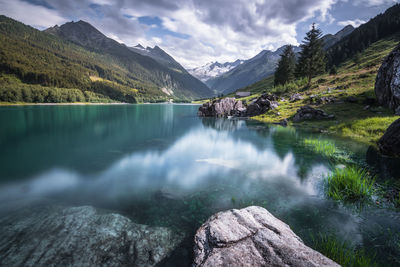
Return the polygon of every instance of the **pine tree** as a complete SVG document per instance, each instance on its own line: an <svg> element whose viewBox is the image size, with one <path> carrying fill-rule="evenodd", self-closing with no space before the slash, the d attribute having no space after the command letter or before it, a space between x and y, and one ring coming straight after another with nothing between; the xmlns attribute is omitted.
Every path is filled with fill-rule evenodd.
<svg viewBox="0 0 400 267"><path fill-rule="evenodd" d="M317 29L314 22L312 28L309 32L307 32L301 48L300 56L296 68L296 74L300 77L307 77L309 86L311 82L311 79L317 75L325 72L326 64L326 60L325 53L323 49L323 45L322 34L321 30Z"/></svg>
<svg viewBox="0 0 400 267"><path fill-rule="evenodd" d="M295 76L296 61L296 57L292 47L291 45L287 45L278 63L278 65L275 73L274 82L275 85L283 85L294 80Z"/></svg>

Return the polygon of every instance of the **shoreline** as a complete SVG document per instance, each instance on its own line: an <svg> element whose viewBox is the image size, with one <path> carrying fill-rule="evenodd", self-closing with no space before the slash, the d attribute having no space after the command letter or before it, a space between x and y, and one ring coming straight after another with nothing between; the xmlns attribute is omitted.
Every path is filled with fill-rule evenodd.
<svg viewBox="0 0 400 267"><path fill-rule="evenodd" d="M0 102L0 106L46 106L65 105L65 106L72 105L127 105L131 103L114 102L108 103L103 102L99 103L84 102L80 102L62 103L25 103L21 102L21 103L18 102L16 103Z"/></svg>
<svg viewBox="0 0 400 267"><path fill-rule="evenodd" d="M192 103L171 103L167 102L153 103L146 102L142 103L134 103L114 102L107 103L103 102L99 103L83 102L60 103L25 103L21 102L21 103L18 102L16 103L0 102L0 107L3 106L55 106L68 106L81 105L79 106L88 105L142 105L159 104L163 104L184 105L198 105L200 104Z"/></svg>

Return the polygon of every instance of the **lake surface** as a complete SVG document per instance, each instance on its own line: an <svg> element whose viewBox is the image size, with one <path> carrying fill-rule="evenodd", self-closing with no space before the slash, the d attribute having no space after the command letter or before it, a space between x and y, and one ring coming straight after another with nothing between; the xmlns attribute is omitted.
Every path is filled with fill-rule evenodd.
<svg viewBox="0 0 400 267"><path fill-rule="evenodd" d="M317 134L302 132L295 129L261 124L253 121L206 118L197 117L197 105L186 105L150 104L144 105L35 106L0 107L0 216L4 216L20 202L41 199L70 206L90 205L122 214L139 223L158 226L166 226L185 233L187 237L183 243L163 265L191 265L194 232L209 216L219 211L256 205L262 206L291 226L294 231L308 243L311 235L321 233L334 235L340 239L350 241L355 247L362 247L376 254L379 261L386 266L399 264L400 244L399 238L400 224L399 212L393 209L385 209L372 205L361 208L340 204L324 197L324 178L332 168L332 162L303 143L306 138L328 138ZM366 164L367 146L353 142L330 138L338 147L351 155L353 159Z"/></svg>

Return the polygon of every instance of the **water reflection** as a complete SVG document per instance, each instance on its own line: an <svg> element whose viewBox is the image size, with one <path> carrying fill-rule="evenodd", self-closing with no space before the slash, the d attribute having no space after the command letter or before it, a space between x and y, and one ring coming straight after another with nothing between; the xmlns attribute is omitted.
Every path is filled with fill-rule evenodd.
<svg viewBox="0 0 400 267"><path fill-rule="evenodd" d="M71 205L92 205L121 213L140 223L172 227L186 232L190 240L197 227L212 214L217 211L254 205L261 205L291 226L300 237L307 238L308 234L329 231L361 246L367 244L372 246L381 233L374 230L372 226L377 224L398 230L396 212L388 212L392 217L384 215L374 209L369 209L359 213L326 199L323 193L323 178L329 171L329 161L317 153L304 146L303 138L317 136L278 126L266 126L250 121L201 118L196 117L197 106L183 105L128 105L116 106L29 107L0 109L0 123L5 126L0 136L1 151L0 156L0 200L8 210L21 199L42 198ZM191 241L182 245L182 249L188 251L177 257L175 265L179 265L179 258L185 258L190 263ZM356 154L365 155L366 148L361 145L344 143ZM341 140L334 140L340 146ZM373 217L370 213L379 213Z"/></svg>

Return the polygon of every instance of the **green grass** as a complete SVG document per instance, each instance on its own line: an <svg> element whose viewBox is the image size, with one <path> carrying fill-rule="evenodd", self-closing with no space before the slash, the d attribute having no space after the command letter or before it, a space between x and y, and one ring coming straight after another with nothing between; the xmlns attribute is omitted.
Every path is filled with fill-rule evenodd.
<svg viewBox="0 0 400 267"><path fill-rule="evenodd" d="M286 101L279 101L279 106L276 110L271 110L261 115L252 118L256 120L268 123L277 123L284 119L289 119L289 124L304 128L346 137L375 146L377 140L382 136L384 132L391 123L398 118L391 110L383 107L372 107L368 109L363 109L367 106L363 102L368 98L375 98L374 87L377 72L383 60L400 41L400 33L374 43L360 54L360 63L355 65L352 59L343 63L338 69L338 73L334 75L323 74L313 79L310 87L305 87L301 81L297 81L298 85L290 84L285 87L275 87L265 79L264 80L240 90L256 91L260 91L261 84L265 84L264 91L273 92L286 99ZM291 122L291 118L295 115L298 109L305 105L311 105L312 107L324 110L326 113L335 115L335 120L308 121L297 123ZM318 97L332 97L336 98L336 103L324 103L318 104L309 102L311 94ZM294 92L298 92L303 95L303 99L295 102L289 102L288 99ZM357 97L358 103L349 103L344 100L350 96Z"/></svg>
<svg viewBox="0 0 400 267"><path fill-rule="evenodd" d="M308 138L303 140L304 144L312 150L318 153L320 153L328 157L332 157L337 151L335 144L332 142L327 140L315 139Z"/></svg>
<svg viewBox="0 0 400 267"><path fill-rule="evenodd" d="M333 236L320 234L312 237L312 247L319 252L329 258L333 260L339 264L345 267L377 267L378 265L373 258L368 255L365 250L359 249L355 249L348 243L350 242L340 241Z"/></svg>
<svg viewBox="0 0 400 267"><path fill-rule="evenodd" d="M398 117L394 116L384 116L382 117L376 117L362 118L357 120L346 122L340 123L340 124L329 127L329 131L336 132L343 136L355 138L360 139L364 139L367 137L372 141L377 141L383 135L386 130Z"/></svg>
<svg viewBox="0 0 400 267"><path fill-rule="evenodd" d="M326 183L327 186L326 191L327 196L333 198L334 200L351 201L358 201L370 199L374 191L374 187L375 179L369 175L367 171L357 167L347 167L343 169L336 168L327 178Z"/></svg>

